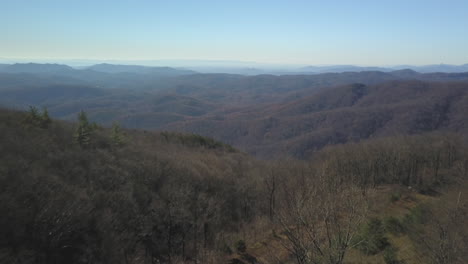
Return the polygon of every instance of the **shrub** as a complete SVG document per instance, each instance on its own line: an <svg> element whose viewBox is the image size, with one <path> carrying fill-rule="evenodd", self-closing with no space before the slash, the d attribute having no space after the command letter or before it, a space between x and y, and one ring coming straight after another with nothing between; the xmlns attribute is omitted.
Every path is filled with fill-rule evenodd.
<svg viewBox="0 0 468 264"><path fill-rule="evenodd" d="M238 242L237 240L235 247L238 253L245 253L246 249L246 245L245 241L241 240L239 240Z"/></svg>
<svg viewBox="0 0 468 264"><path fill-rule="evenodd" d="M376 254L384 249L388 244L387 238L385 236L385 230L382 224L381 220L377 219L378 218L373 218L362 228L358 236L356 243L356 247L364 253L368 255L372 255Z"/></svg>
<svg viewBox="0 0 468 264"><path fill-rule="evenodd" d="M386 218L385 218L383 222L385 230L390 233L395 234L399 234L404 233L404 227L400 220L398 218L391 216Z"/></svg>
<svg viewBox="0 0 468 264"><path fill-rule="evenodd" d="M399 201L401 198L401 193L399 192L394 192L393 194L392 192L390 199L392 203Z"/></svg>
<svg viewBox="0 0 468 264"><path fill-rule="evenodd" d="M220 249L221 251L222 252L229 255L233 253L233 251L231 249L228 244L224 243L223 243Z"/></svg>
<svg viewBox="0 0 468 264"><path fill-rule="evenodd" d="M397 250L395 247L391 246L390 246L386 248L383 254L383 257L386 264L398 264L402 263L398 260L397 255Z"/></svg>
<svg viewBox="0 0 468 264"><path fill-rule="evenodd" d="M402 225L406 232L408 232L415 228L415 227L425 223L425 216L427 212L426 210L427 209L422 206L418 206L414 208L403 218Z"/></svg>

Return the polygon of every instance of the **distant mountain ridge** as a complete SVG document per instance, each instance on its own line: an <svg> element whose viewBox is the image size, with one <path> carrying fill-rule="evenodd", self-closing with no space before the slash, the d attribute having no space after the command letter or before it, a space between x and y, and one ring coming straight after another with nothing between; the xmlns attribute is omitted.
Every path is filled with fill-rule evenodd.
<svg viewBox="0 0 468 264"><path fill-rule="evenodd" d="M394 70L395 69L380 67L364 67L352 65L334 65L330 66L307 66L300 69L302 71L318 73L322 73L343 72L353 72L370 71L374 71L389 72Z"/></svg>
<svg viewBox="0 0 468 264"><path fill-rule="evenodd" d="M342 65L320 66L307 66L299 69L302 72L320 73L343 72L351 72L372 71L391 72L401 70L406 70L406 69L421 73L437 73L435 72L447 73L468 72L468 64L459 65L437 64L431 65L416 66L410 65L403 65L388 67L357 66L353 65Z"/></svg>
<svg viewBox="0 0 468 264"><path fill-rule="evenodd" d="M172 67L155 67L132 65L98 64L81 69L76 69L64 64L57 64L21 63L17 63L15 64L0 64L0 72L11 73L21 73L44 74L66 74L77 75L89 72L90 71L113 74L120 73L127 73L148 74L162 76L178 76L198 73L191 70L171 68Z"/></svg>
<svg viewBox="0 0 468 264"><path fill-rule="evenodd" d="M141 65L138 64L138 61L128 62L133 64L128 64L124 61L101 63L93 64L91 63L85 66L81 64L79 68L73 68L65 64L47 63L30 63L0 64L0 72L10 72L45 73L69 71L73 69L90 70L98 72L114 74L115 73L147 74L169 76L175 76L200 73L221 73L247 75L258 75L262 74L285 75L312 74L331 73L354 72L370 71L391 72L399 70L408 69L421 73L451 73L468 72L468 64L457 65L443 64L419 65L372 66L344 65L297 65L263 64L252 62L237 63L223 62L207 62L203 64L199 64L189 61L183 61L175 63L171 61L157 62L152 66L146 62Z"/></svg>
<svg viewBox="0 0 468 264"><path fill-rule="evenodd" d="M178 69L167 67L154 67L101 64L90 67L78 69L61 64L16 63L18 64L0 64L0 89L40 85L49 84L85 85L107 89L122 89L140 87L151 87L153 83L162 78L177 77L187 75L196 74L196 72L183 69Z"/></svg>
<svg viewBox="0 0 468 264"><path fill-rule="evenodd" d="M12 64L10 65L6 64L1 67L0 66L0 71L10 73L49 73L68 72L76 70L69 66L61 64L49 64L27 63L15 63L17 64Z"/></svg>
<svg viewBox="0 0 468 264"><path fill-rule="evenodd" d="M171 68L172 67L155 67L135 65L120 65L103 63L101 64L97 64L86 68L86 69L100 72L113 73L128 73L151 74L160 74L174 76L182 75L187 74L193 74L198 73L191 70Z"/></svg>
<svg viewBox="0 0 468 264"><path fill-rule="evenodd" d="M423 66L409 67L414 70L422 73L439 72L453 73L460 72L468 72L468 64L460 65L437 64L433 65L427 65Z"/></svg>

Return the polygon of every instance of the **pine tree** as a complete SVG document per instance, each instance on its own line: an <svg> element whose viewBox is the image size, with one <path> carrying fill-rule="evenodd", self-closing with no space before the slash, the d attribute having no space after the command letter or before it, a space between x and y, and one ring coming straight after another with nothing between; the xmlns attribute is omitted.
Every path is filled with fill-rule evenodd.
<svg viewBox="0 0 468 264"><path fill-rule="evenodd" d="M30 105L28 113L25 119L24 120L25 125L30 128L33 127L47 129L50 124L52 121L48 113L48 112L47 108L43 107L42 113L39 113L39 110L35 107Z"/></svg>
<svg viewBox="0 0 468 264"><path fill-rule="evenodd" d="M78 120L79 124L85 126L85 127L89 127L89 122L86 114L82 109L78 115Z"/></svg>
<svg viewBox="0 0 468 264"><path fill-rule="evenodd" d="M29 116L33 119L37 119L35 120L39 119L39 112L37 108L33 106L29 106Z"/></svg>
<svg viewBox="0 0 468 264"><path fill-rule="evenodd" d="M89 146L92 129L91 128L85 112L81 111L78 115L78 127L76 130L75 135L75 139L80 146L84 147Z"/></svg>
<svg viewBox="0 0 468 264"><path fill-rule="evenodd" d="M52 121L51 120L46 107L44 107L42 113L42 115L40 117L40 126L43 128L48 128L48 127Z"/></svg>
<svg viewBox="0 0 468 264"><path fill-rule="evenodd" d="M37 108L33 106L30 106L29 109L28 114L25 120L26 125L29 127L36 127L40 125L40 117L39 112Z"/></svg>
<svg viewBox="0 0 468 264"><path fill-rule="evenodd" d="M119 124L116 122L114 122L111 131L111 137L112 143L113 145L118 147L123 145L124 143L124 135Z"/></svg>

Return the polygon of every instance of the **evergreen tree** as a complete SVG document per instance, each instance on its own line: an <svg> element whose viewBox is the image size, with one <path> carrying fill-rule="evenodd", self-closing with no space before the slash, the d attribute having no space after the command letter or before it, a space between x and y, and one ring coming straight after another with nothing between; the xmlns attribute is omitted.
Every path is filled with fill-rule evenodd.
<svg viewBox="0 0 468 264"><path fill-rule="evenodd" d="M28 113L24 121L27 127L31 127L48 128L48 127L52 121L51 120L50 116L49 116L47 108L44 107L42 113L39 113L39 110L35 107L30 105Z"/></svg>
<svg viewBox="0 0 468 264"><path fill-rule="evenodd" d="M101 127L95 122L93 122L89 124L89 127L91 131L94 131L99 129Z"/></svg>
<svg viewBox="0 0 468 264"><path fill-rule="evenodd" d="M33 106L30 106L29 109L29 116L33 119L37 119L35 120L39 119L39 112L37 108Z"/></svg>
<svg viewBox="0 0 468 264"><path fill-rule="evenodd" d="M40 125L40 117L39 112L37 108L33 106L30 106L29 109L28 114L25 120L26 125L29 127L36 127Z"/></svg>
<svg viewBox="0 0 468 264"><path fill-rule="evenodd" d="M82 109L78 115L78 120L79 124L85 126L85 127L89 127L89 122L86 114Z"/></svg>
<svg viewBox="0 0 468 264"><path fill-rule="evenodd" d="M52 122L48 113L48 111L46 107L44 107L42 113L42 115L40 117L40 126L43 128L47 128L50 124Z"/></svg>
<svg viewBox="0 0 468 264"><path fill-rule="evenodd" d="M76 130L75 135L75 139L80 146L85 147L89 145L90 143L90 139L92 130L89 123L86 113L82 110L78 115L78 127Z"/></svg>
<svg viewBox="0 0 468 264"><path fill-rule="evenodd" d="M124 143L124 135L120 126L117 122L114 122L111 131L111 137L112 143L113 145L118 147L123 145Z"/></svg>

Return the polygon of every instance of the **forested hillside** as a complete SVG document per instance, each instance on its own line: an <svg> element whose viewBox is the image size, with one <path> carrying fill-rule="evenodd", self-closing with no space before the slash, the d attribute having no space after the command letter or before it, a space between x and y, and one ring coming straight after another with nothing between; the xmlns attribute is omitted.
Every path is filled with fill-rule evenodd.
<svg viewBox="0 0 468 264"><path fill-rule="evenodd" d="M222 115L208 117L202 116L168 124L165 128L174 130L187 131L210 136L232 144L253 154L264 157L287 156L291 155L301 158L307 157L317 150L327 145L358 141L363 139L388 136L407 135L436 131L468 133L468 125L465 114L468 109L468 82L392 81L374 85L353 84L323 89L303 98L284 103L277 103L253 107L226 113Z"/></svg>
<svg viewBox="0 0 468 264"><path fill-rule="evenodd" d="M101 64L78 70L65 65L47 64L15 64L2 67L0 75L0 105L24 111L30 106L47 107L52 117L72 121L81 110L85 110L92 121L109 126L116 121L121 123L123 127L153 130L165 130L194 133L215 138L256 156L265 158L293 156L299 158L306 158L316 151L329 144L338 144L376 137L413 134L435 131L466 133L468 126L464 114L468 108L468 73L420 73L410 70L402 70L386 72L372 71L293 75L265 75L247 76L232 74L200 74L182 69L128 65Z"/></svg>
<svg viewBox="0 0 468 264"><path fill-rule="evenodd" d="M465 219L467 211L466 180L468 165L467 143L461 135L436 133L414 136L389 137L356 143L329 147L315 154L311 159L301 161L291 160L260 161L221 142L192 134L123 130L117 125L107 129L88 121L85 112L80 114L77 123L68 123L49 119L47 113L32 109L29 113L6 110L0 110L0 216L0 263L312 263L436 263L464 263L467 257L467 228Z"/></svg>

